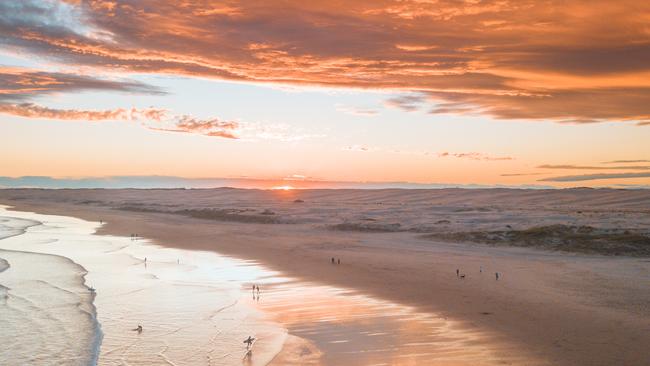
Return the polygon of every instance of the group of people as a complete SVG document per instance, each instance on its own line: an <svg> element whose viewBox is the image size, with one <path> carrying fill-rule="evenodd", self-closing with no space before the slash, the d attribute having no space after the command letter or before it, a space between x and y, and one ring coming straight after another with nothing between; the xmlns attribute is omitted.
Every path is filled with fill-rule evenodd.
<svg viewBox="0 0 650 366"><path fill-rule="evenodd" d="M139 235L137 234L131 234L130 237L132 241L135 241L139 239Z"/></svg>
<svg viewBox="0 0 650 366"><path fill-rule="evenodd" d="M456 274L458 278L463 279L467 276L463 273L464 274L461 274L459 269L456 269ZM499 280L499 279L501 275L499 272L495 272L495 280ZM483 268L481 265L479 270L481 274L483 272Z"/></svg>
<svg viewBox="0 0 650 366"><path fill-rule="evenodd" d="M247 336L249 337L242 342L248 346L246 346L247 352L245 357L250 357L252 352L250 348L251 348L255 340L255 338L250 336ZM141 334L143 330L143 326L139 325L135 328L131 330L138 332L136 333ZM259 287L257 287L257 288L259 292Z"/></svg>
<svg viewBox="0 0 650 366"><path fill-rule="evenodd" d="M340 259L336 259L336 261L334 257L331 258L331 263L334 264L339 264L341 263Z"/></svg>

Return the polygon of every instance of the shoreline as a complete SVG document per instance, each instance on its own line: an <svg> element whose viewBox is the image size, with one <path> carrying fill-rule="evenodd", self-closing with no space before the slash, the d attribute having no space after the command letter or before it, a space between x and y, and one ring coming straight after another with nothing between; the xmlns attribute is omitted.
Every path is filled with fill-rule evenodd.
<svg viewBox="0 0 650 366"><path fill-rule="evenodd" d="M51 216L39 212L10 210L3 206L2 216L9 219L40 221L39 230L22 232L28 237L21 239L21 235L10 235L0 242L2 255L20 255L37 258L48 258L72 267L80 289L73 294L89 299L82 305L71 303L71 307L92 318L94 332L88 339L91 346L86 348L91 360L82 364L110 364L127 362L136 365L158 364L163 358L167 364L198 364L194 362L178 362L180 353L187 353L188 347L195 347L195 357L203 362L199 349L218 343L204 355L209 358L214 356L231 364L238 364L239 340L246 331L261 332L266 339L257 346L256 361L252 365L264 364L280 352L282 329L261 318L257 310L246 304L239 304L240 284L230 284L225 281L214 281L206 271L193 271L211 260L226 258L216 255L208 261L201 261L191 264L176 265L176 256L188 252L180 250L173 252L144 240L135 242L125 237L96 235L98 223L61 215ZM20 273L44 270L54 278L67 272L55 265L31 267L24 262L21 267L13 267L9 276L21 281L20 276L14 274L18 268ZM215 321L228 316L228 322L239 321L240 330L225 324L207 345L203 343ZM45 339L35 339L33 346L48 350L57 348L46 339L57 333L42 330L43 324L38 325ZM77 322L56 319L54 325L67 324L66 332L83 331ZM214 310L215 293L221 302L234 299L235 309L230 305ZM219 336L222 332L234 338L230 350ZM133 322L146 325L143 336L133 332ZM28 285L12 286L11 292L30 291ZM148 272L146 262L137 258L139 251L150 256ZM42 351L37 357L56 357L58 353L52 354ZM73 358L53 358L55 362L72 362ZM21 339L18 332L17 341L29 344L30 339ZM10 363L16 360L9 354L4 360ZM96 287L96 292L89 292L89 283ZM195 300L195 304L184 302L188 298ZM198 330L187 333L184 328Z"/></svg>
<svg viewBox="0 0 650 366"><path fill-rule="evenodd" d="M62 255L18 250L0 249L0 252L8 252L19 253L29 255L54 257L61 260L80 270L80 272L76 274L80 277L79 286L89 291L89 299L86 304L90 310L84 310L81 302L77 306L81 311L89 316L95 330L91 341L92 345L91 358L92 359L91 364L96 365L99 358L103 335L101 324L99 323L96 305L94 303L96 296L95 292L90 292L90 288L87 283L86 278L88 271L84 266L70 258ZM32 226L37 226L43 223L41 223ZM27 226L25 233L29 228ZM9 237L4 237L1 239L5 239ZM20 234L14 235L19 237Z"/></svg>
<svg viewBox="0 0 650 366"><path fill-rule="evenodd" d="M82 312L88 314L95 330L91 340L92 347L90 363L96 365L98 361L100 353L100 349L103 337L103 333L97 315L97 309L94 302L96 295L94 292L90 292L90 288L87 283L86 278L88 271L84 266L68 257L56 254L26 251L15 249L4 249L0 248L0 253L5 252L17 253L22 255L33 256L42 256L64 261L73 268L76 268L80 271L75 275L79 276L79 286L89 291L89 298L86 304L88 310L84 310L81 302L77 306ZM16 231L7 235L0 236L0 240L4 240L9 238L16 237L26 234L32 227L43 225L43 222L37 220L20 218L20 220L32 222L19 228L12 228ZM0 257L0 263L3 262L6 264L4 267L0 266L0 274L11 267L10 262ZM0 205L0 209L10 210L11 207ZM9 289L1 285L0 286L8 290Z"/></svg>
<svg viewBox="0 0 650 366"><path fill-rule="evenodd" d="M375 296L430 312L438 312L462 321L470 329L488 330L497 336L512 342L556 365L639 365L650 356L645 346L650 341L649 330L647 285L650 264L643 258L605 257L543 252L525 249L480 247L460 244L447 244L421 240L399 233L366 233L325 231L309 225L247 224L206 220L166 214L119 211L110 208L57 202L32 202L3 200L17 209L72 216L95 221L100 219L108 223L97 233L123 235L135 232L164 246L203 250L214 250L224 254L261 261L272 268L302 279L358 289ZM481 265L487 273L497 268L503 276L499 283L476 273ZM454 272L459 266L469 277L461 283ZM342 258L342 264L334 269L329 263L329 257ZM630 278L640 278L640 282L628 284Z"/></svg>
<svg viewBox="0 0 650 366"><path fill-rule="evenodd" d="M65 256L55 254L0 248L0 260L7 263L6 268L0 268L0 280L10 282L10 288L0 284L0 293L4 299L2 312L7 318L2 320L7 325L4 344L13 344L27 333L29 337L16 354L2 354L0 358L8 363L23 361L35 362L49 356L45 351L49 347L57 348L70 360L84 360L84 364L97 365L103 334L97 315L97 311L94 301L95 295L88 292L85 276L88 272L82 265ZM56 336L56 334L30 334L34 329L22 329L25 333L11 334L21 328L22 324L17 324L16 320L37 324L52 316L47 313L50 307L58 309L56 314L66 314L62 319L70 321L70 316L78 321L79 328L66 330L69 336L79 337L71 344L69 340L61 340L52 345L40 337ZM40 284L39 290L36 292L22 281ZM59 292L65 292L74 299L62 299L56 296ZM39 264L49 268L50 273L42 273L37 269ZM23 302L29 302L30 313L24 313ZM88 349L80 347L87 343ZM5 275L4 270L12 270ZM19 274L27 274L25 278ZM29 267L36 264L37 268ZM62 278L72 283L65 282ZM8 236L15 237L19 235Z"/></svg>

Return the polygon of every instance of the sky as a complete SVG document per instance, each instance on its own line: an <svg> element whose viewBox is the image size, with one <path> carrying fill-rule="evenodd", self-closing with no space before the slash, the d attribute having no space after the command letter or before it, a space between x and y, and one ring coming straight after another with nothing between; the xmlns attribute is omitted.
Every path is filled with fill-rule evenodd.
<svg viewBox="0 0 650 366"><path fill-rule="evenodd" d="M602 187L641 187L650 185L650 3L646 1L487 1L475 0L277 1L143 0L139 1L29 0L0 2L0 176L7 182L20 182L19 177L48 177L84 183L90 178L159 177L180 177L196 182L223 182L201 178L221 178L262 188L283 187L337 186L335 182L360 182L399 186L405 183L474 186Z"/></svg>

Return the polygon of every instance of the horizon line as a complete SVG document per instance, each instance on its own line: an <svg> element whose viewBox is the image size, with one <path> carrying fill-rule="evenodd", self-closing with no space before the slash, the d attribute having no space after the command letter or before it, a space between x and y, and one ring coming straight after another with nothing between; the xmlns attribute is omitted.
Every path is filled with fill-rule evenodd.
<svg viewBox="0 0 650 366"><path fill-rule="evenodd" d="M311 179L307 177L303 179L272 178L232 177L201 177L191 178L178 176L160 175L126 175L75 177L61 177L28 175L18 177L0 176L0 189L215 189L222 188L272 190L344 189L449 189L453 188L466 189L534 189L538 190L551 189L572 189L581 188L598 189L602 188L617 189L650 189L650 185L632 185L620 184L597 186L586 186L562 187L534 184L507 185L503 184L453 183L393 181L342 181Z"/></svg>

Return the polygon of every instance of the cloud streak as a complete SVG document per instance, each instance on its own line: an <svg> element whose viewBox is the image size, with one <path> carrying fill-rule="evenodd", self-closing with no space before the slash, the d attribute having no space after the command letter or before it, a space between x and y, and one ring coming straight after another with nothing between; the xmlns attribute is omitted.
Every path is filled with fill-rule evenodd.
<svg viewBox="0 0 650 366"><path fill-rule="evenodd" d="M456 158L474 160L493 161L497 161L514 160L514 158L509 156L497 157L488 155L483 153L476 152L458 153L442 152L438 153L438 157L443 158L452 157Z"/></svg>
<svg viewBox="0 0 650 366"><path fill-rule="evenodd" d="M395 108L400 109L407 112L414 112L420 109L422 105L426 102L426 97L422 94L413 94L409 95L403 95L397 96L390 98L385 101L384 105L390 108Z"/></svg>
<svg viewBox="0 0 650 366"><path fill-rule="evenodd" d="M0 113L26 118L74 121L141 121L145 127L154 130L201 134L206 136L236 139L236 133L241 126L236 122L228 121L222 121L216 118L202 120L186 115L177 116L170 114L168 110L157 108L119 108L104 110L63 109L52 108L36 104L28 101L42 96L61 92L98 91L114 91L144 94L162 94L163 92L155 87L140 83L126 80L110 80L100 79L88 76L51 72L44 72L19 68L0 67Z"/></svg>
<svg viewBox="0 0 650 366"><path fill-rule="evenodd" d="M545 178L537 181L554 182L569 182L588 181L592 180L615 179L645 178L650 178L650 172L636 172L632 173L624 173L602 174L573 175L553 177Z"/></svg>
<svg viewBox="0 0 650 366"><path fill-rule="evenodd" d="M71 121L140 121L144 127L152 130L201 134L207 136L234 139L238 138L236 134L240 129L240 123L229 121L221 121L216 118L204 120L185 115L179 116L169 115L168 111L154 108L140 109L133 108L129 109L121 108L100 111L90 110L57 109L41 106L31 103L23 103L21 104L0 104L0 113L13 115L26 118L49 119Z"/></svg>
<svg viewBox="0 0 650 366"><path fill-rule="evenodd" d="M166 115L164 110L151 108L145 109L137 109L133 108L129 109L121 108L109 110L94 111L92 110L55 109L38 105L31 103L22 103L20 104L0 104L0 113L14 115L19 117L49 119L64 120L101 121L110 120L120 120L124 121L128 120L132 121L142 119L159 121Z"/></svg>
<svg viewBox="0 0 650 366"><path fill-rule="evenodd" d="M56 72L48 72L22 68L0 66L0 113L13 115L28 118L38 118L62 120L83 120L90 121L113 120L136 120L141 118L160 121L166 113L163 109L149 108L144 109L126 108L119 108L99 111L72 109L55 109L36 104L30 101L45 96L60 93L70 93L88 91L106 91L139 94L160 95L165 93L157 87L129 80L114 80L102 79L90 76Z"/></svg>
<svg viewBox="0 0 650 366"><path fill-rule="evenodd" d="M337 111L348 114L358 116L370 117L378 115L379 113L377 110L369 108L363 108L347 106L342 105L338 105L336 108Z"/></svg>
<svg viewBox="0 0 650 366"><path fill-rule="evenodd" d="M555 169L578 170L649 170L650 166L591 166L569 165L550 165L541 165L536 167L542 169Z"/></svg>
<svg viewBox="0 0 650 366"><path fill-rule="evenodd" d="M240 124L233 121L223 121L216 118L202 120L190 116L184 115L175 118L170 127L157 126L149 127L151 129L163 131L189 133L196 133L212 137L220 137L230 139L238 139L236 134L240 128Z"/></svg>
<svg viewBox="0 0 650 366"><path fill-rule="evenodd" d="M601 164L617 164L636 163L650 163L650 160L644 159L637 159L635 160L616 160L604 162Z"/></svg>
<svg viewBox="0 0 650 366"><path fill-rule="evenodd" d="M500 174L500 176L505 177L510 177L527 176L542 175L546 173L502 173L504 174Z"/></svg>
<svg viewBox="0 0 650 366"><path fill-rule="evenodd" d="M650 119L650 44L647 35L647 20L650 13L650 3L631 0L613 2L577 0L520 1L516 0L459 2L450 0L429 1L413 0L360 1L352 3L266 1L262 2L212 1L179 2L168 0L115 1L85 0L63 2L28 0L17 2L0 2L0 42L10 49L39 55L69 65L133 72L159 73L267 83L386 89L418 95L432 105L430 113L480 113L503 119L536 119L572 123L589 123L605 121L636 121L646 125ZM387 104L407 110L418 110L418 103L392 99Z"/></svg>
<svg viewBox="0 0 650 366"><path fill-rule="evenodd" d="M342 149L348 151L361 152L368 152L377 151L378 149L366 146L367 145L350 145L352 146L347 146Z"/></svg>
<svg viewBox="0 0 650 366"><path fill-rule="evenodd" d="M67 73L41 71L37 70L4 66L0 65L0 103L6 103L26 101L36 97L58 93L66 93L88 91L105 91L160 95L165 93L157 87L138 82L127 80L112 80L102 79L90 76Z"/></svg>

